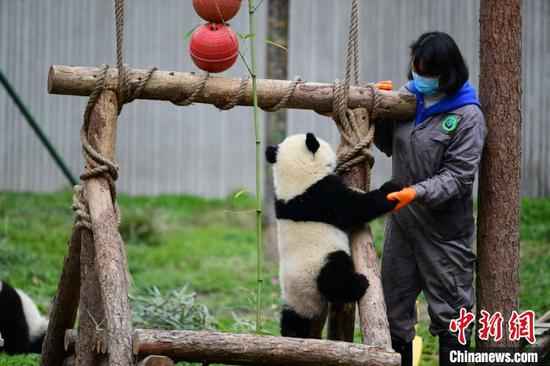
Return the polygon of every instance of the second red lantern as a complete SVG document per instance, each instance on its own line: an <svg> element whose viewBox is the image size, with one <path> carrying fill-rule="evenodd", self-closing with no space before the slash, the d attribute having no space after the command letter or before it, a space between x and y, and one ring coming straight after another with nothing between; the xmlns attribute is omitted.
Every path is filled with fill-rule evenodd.
<svg viewBox="0 0 550 366"><path fill-rule="evenodd" d="M222 72L230 68L235 62L238 56L239 42L237 36L231 28L222 24L210 23L199 27L194 31L191 37L189 51L192 59L197 66L201 69L213 73Z"/></svg>
<svg viewBox="0 0 550 366"><path fill-rule="evenodd" d="M193 5L196 11L200 17L207 21L221 23L226 22L233 18L237 13L241 6L242 0L193 0Z"/></svg>

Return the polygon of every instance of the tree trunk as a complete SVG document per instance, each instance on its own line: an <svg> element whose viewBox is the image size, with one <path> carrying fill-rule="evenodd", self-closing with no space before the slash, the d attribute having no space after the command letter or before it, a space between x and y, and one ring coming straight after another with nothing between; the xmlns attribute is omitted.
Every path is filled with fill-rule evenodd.
<svg viewBox="0 0 550 366"><path fill-rule="evenodd" d="M274 195L273 178L270 164L266 162L265 167L264 211L265 251L267 260L273 262L277 261L278 257L277 245L276 224L274 205ZM288 22L289 0L268 0L268 9L267 39L287 48L288 48ZM281 109L275 112L266 114L265 146L275 145L279 143L285 138L287 130L287 113L286 109ZM272 79L277 79L282 80L287 79L287 50L271 45L267 45L266 50L267 55L266 60L266 77Z"/></svg>
<svg viewBox="0 0 550 366"><path fill-rule="evenodd" d="M518 344L509 340L507 321L513 311L518 309L519 264L520 182L521 147L521 80L522 0L481 0L480 15L480 97L488 130L484 151L480 166L478 200L477 261L477 320L482 309L492 314L498 311L504 316L503 336L500 342L477 340L476 345L483 347L516 347Z"/></svg>

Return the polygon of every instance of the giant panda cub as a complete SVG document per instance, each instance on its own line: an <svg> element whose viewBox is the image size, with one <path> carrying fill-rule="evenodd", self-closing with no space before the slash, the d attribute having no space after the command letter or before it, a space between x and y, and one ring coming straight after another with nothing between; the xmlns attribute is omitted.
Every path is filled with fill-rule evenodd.
<svg viewBox="0 0 550 366"><path fill-rule="evenodd" d="M396 206L396 202L387 200L385 195L402 188L391 182L385 183L380 189L365 193L349 189L335 173L337 157L328 143L309 133L290 136L277 146L269 146L266 150L266 158L273 166L279 256L280 260L279 275L282 293L281 332L283 336L307 338L316 337L311 330L313 318L321 314L327 303L344 303L357 301L363 296L368 286L368 280L364 275L355 272L350 254L350 249L347 232L391 210Z"/></svg>
<svg viewBox="0 0 550 366"><path fill-rule="evenodd" d="M0 281L0 333L4 341L3 347L0 347L0 352L4 351L10 354L33 353L41 353L42 344L45 337L48 324L47 319L42 316L34 303L29 296L22 291L14 288L5 282Z"/></svg>

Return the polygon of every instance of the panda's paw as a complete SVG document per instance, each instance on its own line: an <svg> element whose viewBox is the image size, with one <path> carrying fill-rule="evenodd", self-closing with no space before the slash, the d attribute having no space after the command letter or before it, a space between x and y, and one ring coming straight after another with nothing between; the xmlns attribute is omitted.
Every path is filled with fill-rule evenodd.
<svg viewBox="0 0 550 366"><path fill-rule="evenodd" d="M399 191L403 189L403 185L400 184L393 181L388 181L381 186L379 190L385 195L390 194L388 193Z"/></svg>
<svg viewBox="0 0 550 366"><path fill-rule="evenodd" d="M359 300L364 295L366 291L369 286L369 282L367 278L363 274L359 273L355 273L355 282L354 286L355 292L355 300Z"/></svg>

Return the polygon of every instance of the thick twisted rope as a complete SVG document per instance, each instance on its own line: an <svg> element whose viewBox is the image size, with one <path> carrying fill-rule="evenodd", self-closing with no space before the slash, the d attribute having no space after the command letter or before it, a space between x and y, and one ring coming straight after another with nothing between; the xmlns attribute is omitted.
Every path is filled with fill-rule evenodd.
<svg viewBox="0 0 550 366"><path fill-rule="evenodd" d="M374 124L370 123L369 113L365 114L367 130L366 134L362 134L357 123L355 113L347 107L349 92L349 86L352 81L352 72L354 85L359 85L360 81L359 67L358 26L358 0L353 0L352 6L347 54L346 75L346 81L336 80L333 85L333 109L332 116L341 134L344 153L339 154L336 172L340 174L351 169L354 165L366 162L367 166L365 179L368 187L370 180L370 170L374 163L374 159L372 149L372 142L374 135ZM371 117L373 118L377 115L378 109L380 103L378 89L375 84L367 84L367 88L371 89L373 95L371 109ZM347 145L352 148L346 149Z"/></svg>
<svg viewBox="0 0 550 366"><path fill-rule="evenodd" d="M175 99L171 101L174 104L180 106L186 106L190 105L194 102L196 98L204 89L207 81L209 77L210 77L208 72L206 72L202 74L201 79L197 85L195 87L193 91L187 98L181 99Z"/></svg>
<svg viewBox="0 0 550 366"><path fill-rule="evenodd" d="M242 99L250 82L251 78L252 77L248 76L240 79L240 83L238 88L230 94L227 101L223 104L215 104L216 107L221 110L228 110L234 108ZM201 94L204 90L207 82L210 76L208 72L203 73L199 82L194 87L191 93L186 98L170 100L172 103L179 106L186 106L190 105L196 101L197 96ZM303 82L300 76L295 76L288 86L285 92L279 101L273 105L268 107L262 107L263 110L270 112L274 112L287 106L289 100L293 95L299 83Z"/></svg>
<svg viewBox="0 0 550 366"><path fill-rule="evenodd" d="M262 109L269 112L274 112L286 106L288 101L292 96L298 84L302 81L301 77L297 76L295 76L289 85L285 93L281 99L277 103L272 106L263 108Z"/></svg>
<svg viewBox="0 0 550 366"><path fill-rule="evenodd" d="M83 124L80 131L80 136L82 147L82 151L85 162L85 171L81 173L80 179L85 180L97 177L102 177L108 182L110 194L118 224L120 223L120 215L116 199L117 193L115 182L118 177L118 165L114 162L104 157L92 147L88 140L88 133L90 122L91 113L101 93L105 88L105 82L108 65L102 65L93 90L88 100L84 113ZM75 210L75 228L84 228L91 229L91 223L86 202L83 196L83 187L79 185L74 188L73 201L73 210Z"/></svg>
<svg viewBox="0 0 550 366"><path fill-rule="evenodd" d="M91 113L106 85L106 74L109 66L103 64L93 89L89 97L85 110L80 135L83 156L85 161L85 171L81 173L80 179L84 181L94 178L101 177L105 179L109 186L110 195L118 225L121 219L120 213L117 202L117 191L115 182L118 177L118 167L117 163L106 158L91 146L88 140L88 135ZM144 77L139 79L135 85L131 85L131 69L123 63L123 38L124 16L124 0L115 0L116 36L116 45L118 78L117 91L118 113L120 113L124 104L132 101L139 96L157 68L153 66L149 67ZM83 195L83 187L79 185L74 188L72 208L75 212L75 228L80 229L85 228L91 230L91 223L87 205Z"/></svg>
<svg viewBox="0 0 550 366"><path fill-rule="evenodd" d="M83 196L83 185L76 185L73 189L73 199L72 208L75 212L75 218L74 229L79 230L84 228L91 231L92 227L91 220L86 202Z"/></svg>
<svg viewBox="0 0 550 366"><path fill-rule="evenodd" d="M118 74L117 92L118 112L120 115L123 105L132 101L140 95L143 89L150 79L153 73L157 70L157 66L151 66L147 69L145 77L140 79L135 86L131 86L131 69L128 65L123 63L124 27L124 0L115 0L115 17L116 39L116 58Z"/></svg>
<svg viewBox="0 0 550 366"><path fill-rule="evenodd" d="M353 85L360 85L359 60L359 48L358 44L359 36L358 13L358 0L353 0L350 21L347 55L346 74L346 81L351 84L352 68L353 65L354 80Z"/></svg>

